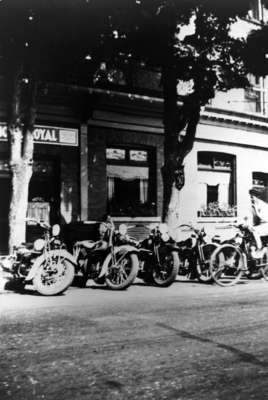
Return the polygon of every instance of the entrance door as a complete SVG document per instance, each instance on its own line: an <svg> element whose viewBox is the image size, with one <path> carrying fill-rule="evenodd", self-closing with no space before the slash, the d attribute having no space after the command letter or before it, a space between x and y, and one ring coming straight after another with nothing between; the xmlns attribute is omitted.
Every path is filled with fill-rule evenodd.
<svg viewBox="0 0 268 400"><path fill-rule="evenodd" d="M0 177L0 253L5 254L3 253L7 253L8 249L8 232L9 234L8 221L9 208L10 200L10 191L11 185L10 178L8 177Z"/></svg>

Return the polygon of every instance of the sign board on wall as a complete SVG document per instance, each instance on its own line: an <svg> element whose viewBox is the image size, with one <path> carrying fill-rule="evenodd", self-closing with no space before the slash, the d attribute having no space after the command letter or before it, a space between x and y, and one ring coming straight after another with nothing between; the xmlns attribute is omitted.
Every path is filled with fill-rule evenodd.
<svg viewBox="0 0 268 400"><path fill-rule="evenodd" d="M49 144L69 146L78 146L78 130L70 128L63 128L47 126L39 126L37 124L33 132L34 142L38 143ZM5 124L0 124L0 141L7 141L7 128Z"/></svg>

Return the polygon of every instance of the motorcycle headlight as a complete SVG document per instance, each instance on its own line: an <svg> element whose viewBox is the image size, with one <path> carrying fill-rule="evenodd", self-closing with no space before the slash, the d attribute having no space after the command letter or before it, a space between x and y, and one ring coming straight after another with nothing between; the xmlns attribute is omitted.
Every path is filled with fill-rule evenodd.
<svg viewBox="0 0 268 400"><path fill-rule="evenodd" d="M243 239L242 238L241 236L237 235L235 238L235 243L240 244L241 244Z"/></svg>
<svg viewBox="0 0 268 400"><path fill-rule="evenodd" d="M43 239L38 239L34 241L34 250L39 251L40 251L44 248L45 244L45 240Z"/></svg>
<svg viewBox="0 0 268 400"><path fill-rule="evenodd" d="M120 224L118 229L120 234L124 236L127 234L127 225L123 224Z"/></svg>
<svg viewBox="0 0 268 400"><path fill-rule="evenodd" d="M161 223L159 226L159 230L162 235L167 234L168 232L168 227L166 223Z"/></svg>
<svg viewBox="0 0 268 400"><path fill-rule="evenodd" d="M169 239L169 235L167 233L163 233L161 236L162 240L165 242L167 242Z"/></svg>
<svg viewBox="0 0 268 400"><path fill-rule="evenodd" d="M54 224L56 225L53 225L52 230L52 235L54 236L58 236L60 232L60 226L58 224Z"/></svg>

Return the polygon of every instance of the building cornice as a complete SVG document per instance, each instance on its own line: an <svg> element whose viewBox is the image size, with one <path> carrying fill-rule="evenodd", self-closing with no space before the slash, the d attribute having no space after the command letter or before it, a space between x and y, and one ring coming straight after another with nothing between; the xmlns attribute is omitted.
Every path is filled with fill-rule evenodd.
<svg viewBox="0 0 268 400"><path fill-rule="evenodd" d="M219 109L208 106L201 111L201 123L207 121L216 121L222 123L229 124L238 128L245 127L252 130L256 129L261 130L268 128L268 117L255 114L238 112L230 110ZM102 95L105 97L109 97L113 100L117 98L125 99L126 103L124 107L125 111L132 108L135 102L137 115L139 111L138 103L147 103L149 107L155 105L157 109L159 118L162 118L163 102L163 98L159 97L154 97L122 92L116 92L116 91L93 88L88 88L89 93L94 93ZM112 101L109 105L110 110L117 105ZM182 106L182 102L178 102L178 106ZM106 102L106 108L108 105Z"/></svg>
<svg viewBox="0 0 268 400"><path fill-rule="evenodd" d="M226 111L219 110L211 108L207 109L201 112L201 123L208 121L227 124L239 129L242 127L253 130L255 129L260 130L267 130L268 126L268 118L250 114L245 113L245 114Z"/></svg>
<svg viewBox="0 0 268 400"><path fill-rule="evenodd" d="M56 89L69 92L86 92L90 94L97 94L99 98L95 109L105 112L114 113L122 113L125 115L131 115L136 118L136 125L142 125L142 123L138 122L138 118L144 116L159 122L151 124L148 119L148 125L152 130L156 129L159 134L163 129L163 98L124 92L122 91L108 90L97 88L74 85L55 84L57 85L51 86L51 90ZM218 124L227 126L237 129L244 129L252 131L256 130L260 132L266 133L268 126L268 117L255 114L236 112L236 111L214 108L210 106L206 106L201 112L200 124ZM38 107L38 117L44 119L51 117L58 119L62 117L73 120L76 120L75 116L67 112L67 108L70 113L70 107L64 107L60 105L46 104L40 104ZM2 120L7 112L3 104L0 104L0 116ZM97 120L96 124L100 123L102 119L92 117L90 123ZM178 106L183 105L179 101ZM120 123L117 119L115 122Z"/></svg>

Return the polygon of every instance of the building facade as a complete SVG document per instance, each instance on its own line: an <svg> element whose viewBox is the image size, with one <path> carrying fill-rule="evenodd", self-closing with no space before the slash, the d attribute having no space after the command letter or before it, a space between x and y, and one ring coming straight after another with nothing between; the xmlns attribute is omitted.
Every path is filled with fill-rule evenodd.
<svg viewBox="0 0 268 400"><path fill-rule="evenodd" d="M34 134L35 142L33 172L29 188L28 215L52 223L59 222L65 224L80 221L94 221L102 219L108 213L117 221L147 225L161 220L163 197L161 170L164 161L163 154L164 133L162 120L163 104L159 90L160 72L141 71L137 73L133 81L139 90L146 87L154 92L153 96L131 94L121 91L90 89L96 101L89 113L90 117L82 118L67 91L63 94L52 89L43 95L38 104L37 124ZM226 93L219 93L202 114L193 149L185 160L185 185L179 195L179 218L182 223L191 223L205 227L208 232L229 236L229 224L247 217L252 218L249 190L254 188L261 193L268 191L268 79L251 76L252 89L248 90L234 89ZM4 109L0 109L0 251L7 249L8 225L8 212L10 193L10 175L8 163L8 151ZM268 14L259 0L255 0L247 20L239 21L239 25L234 29L234 35L243 34L255 25L268 19ZM123 86L125 82L119 73L118 83ZM189 231L178 233L187 236Z"/></svg>

